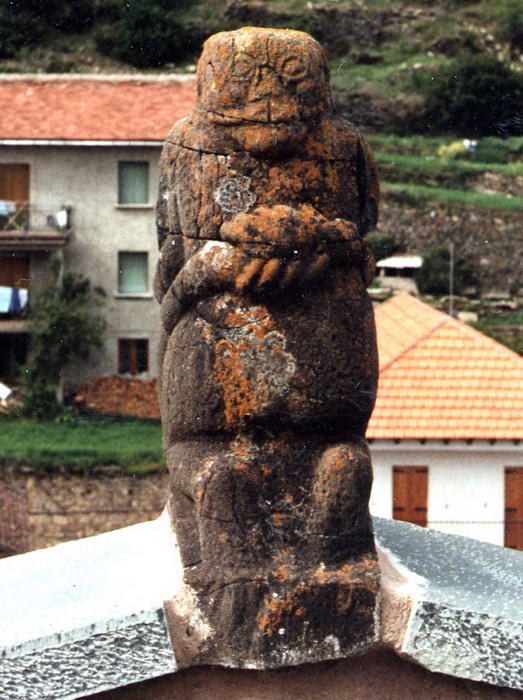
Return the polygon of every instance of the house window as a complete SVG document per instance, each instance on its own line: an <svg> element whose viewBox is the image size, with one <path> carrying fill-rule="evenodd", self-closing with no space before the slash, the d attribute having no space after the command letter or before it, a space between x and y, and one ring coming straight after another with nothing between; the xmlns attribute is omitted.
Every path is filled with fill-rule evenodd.
<svg viewBox="0 0 523 700"><path fill-rule="evenodd" d="M27 289L29 285L30 269L30 258L28 254L10 253L0 253L0 286L15 287L21 289Z"/></svg>
<svg viewBox="0 0 523 700"><path fill-rule="evenodd" d="M123 294L141 294L148 293L149 289L148 276L148 254L145 252L118 252L118 293Z"/></svg>
<svg viewBox="0 0 523 700"><path fill-rule="evenodd" d="M506 547L523 550L523 467L507 467L505 470L505 528L504 543Z"/></svg>
<svg viewBox="0 0 523 700"><path fill-rule="evenodd" d="M123 338L118 340L118 373L125 374L137 375L148 371L148 339L127 339Z"/></svg>
<svg viewBox="0 0 523 700"><path fill-rule="evenodd" d="M420 466L393 466L393 518L422 526L427 526L428 482L428 468Z"/></svg>
<svg viewBox="0 0 523 700"><path fill-rule="evenodd" d="M149 200L149 162L122 161L118 163L118 203L122 205L135 204L148 204Z"/></svg>

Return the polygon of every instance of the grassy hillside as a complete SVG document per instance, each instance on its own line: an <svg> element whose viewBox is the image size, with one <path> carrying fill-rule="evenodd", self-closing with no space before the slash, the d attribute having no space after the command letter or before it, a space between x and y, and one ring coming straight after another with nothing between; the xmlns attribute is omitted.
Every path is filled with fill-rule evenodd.
<svg viewBox="0 0 523 700"><path fill-rule="evenodd" d="M514 294L521 293L523 232L520 222L523 198L523 0L474 1L470 0L415 0L408 2L377 0L229 0L75 0L47 0L45 14L37 0L0 4L0 72L192 72L202 41L216 31L248 25L293 28L311 32L327 49L338 112L361 127L371 144L380 168L383 194L382 217L379 233L393 238L405 248L421 254L452 239L458 256L465 258L476 269L481 293L494 289Z"/></svg>

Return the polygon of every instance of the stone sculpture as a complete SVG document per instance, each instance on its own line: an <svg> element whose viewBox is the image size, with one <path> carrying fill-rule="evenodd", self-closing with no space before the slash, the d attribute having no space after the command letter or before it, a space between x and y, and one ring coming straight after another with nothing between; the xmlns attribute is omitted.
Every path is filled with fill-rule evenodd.
<svg viewBox="0 0 523 700"><path fill-rule="evenodd" d="M201 620L199 658L212 663L263 668L343 656L363 650L374 640L378 573L368 503L372 475L364 434L375 400L377 373L374 320L366 289L373 275L373 261L364 237L377 220L378 187L375 166L365 143L346 122L332 117L328 70L321 46L308 35L297 31L247 28L210 37L198 63L198 105L193 113L173 126L162 155L158 221L161 252L155 290L161 305L163 332L160 394L166 459L171 477L170 508L183 559L186 585L193 591Z"/></svg>

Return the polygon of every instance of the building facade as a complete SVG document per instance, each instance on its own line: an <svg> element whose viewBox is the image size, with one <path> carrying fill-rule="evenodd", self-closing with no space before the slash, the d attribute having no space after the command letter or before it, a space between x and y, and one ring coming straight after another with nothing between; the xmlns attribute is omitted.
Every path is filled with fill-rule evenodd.
<svg viewBox="0 0 523 700"><path fill-rule="evenodd" d="M380 362L380 376L377 402L367 433L370 444L375 475L370 510L375 515L403 520L446 532L523 550L523 358L472 328L407 294L398 294L377 307L376 316Z"/></svg>
<svg viewBox="0 0 523 700"><path fill-rule="evenodd" d="M7 106L0 117L0 293L0 377L10 380L26 355L30 330L21 313L10 302L14 292L27 304L38 287L51 281L51 258L56 258L64 271L85 275L94 287L101 287L106 293L105 314L108 325L104 350L86 364L76 364L65 372L66 385L71 388L94 376L119 374L145 377L157 375L156 354L160 316L151 291L157 256L154 210L158 183L158 162L162 144L171 125L190 110L194 97L194 82L171 78L137 78L17 76L0 80L2 103Z"/></svg>

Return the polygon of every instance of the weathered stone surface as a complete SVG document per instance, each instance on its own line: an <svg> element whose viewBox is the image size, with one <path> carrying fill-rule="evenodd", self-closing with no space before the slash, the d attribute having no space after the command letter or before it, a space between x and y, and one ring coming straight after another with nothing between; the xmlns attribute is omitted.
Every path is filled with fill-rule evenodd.
<svg viewBox="0 0 523 700"><path fill-rule="evenodd" d="M332 118L328 71L321 47L309 35L292 31L247 28L214 36L206 43L198 65L198 106L192 115L173 126L162 155L158 218L161 255L156 280L156 296L161 303L164 335L160 395L166 457L171 476L170 507L185 567L185 579L210 630L205 639L175 640L196 650L187 663L201 662L260 668L345 656L365 649L376 637L377 564L368 506L372 474L364 433L375 399L377 372L374 320L366 289L375 267L364 237L377 218L378 189L375 166L365 143L347 123Z"/></svg>

